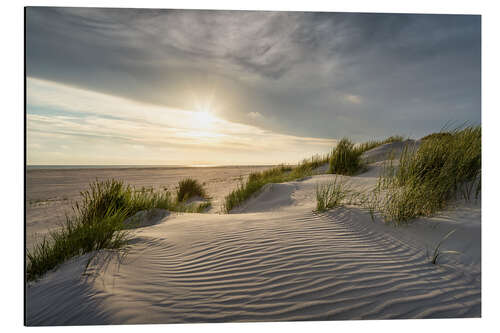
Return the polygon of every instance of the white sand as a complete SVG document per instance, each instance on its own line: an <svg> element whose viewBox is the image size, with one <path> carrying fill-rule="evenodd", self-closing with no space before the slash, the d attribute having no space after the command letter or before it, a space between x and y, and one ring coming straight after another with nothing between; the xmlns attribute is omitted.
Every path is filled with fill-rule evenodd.
<svg viewBox="0 0 500 333"><path fill-rule="evenodd" d="M73 202L80 199L80 192L86 190L90 182L112 178L118 179L138 189L143 187L161 190L166 187L175 194L176 186L180 180L186 177L193 177L203 184L212 198L212 207L209 212L215 213L220 211L224 197L252 172L266 169L270 167L235 166L234 167L172 168L119 168L93 169L27 170L27 181L26 243L28 250L50 230L56 228L65 221L66 214L72 215L71 206Z"/></svg>
<svg viewBox="0 0 500 333"><path fill-rule="evenodd" d="M369 214L355 207L338 208L323 214L314 214L316 184L331 180L334 175L318 175L302 181L269 185L258 195L232 214L171 214L155 224L133 230L134 238L125 257L106 251L96 256L84 276L83 271L90 255L75 258L27 288L27 318L30 325L156 323L360 319L453 317L478 317L481 313L481 214L480 203L461 204L432 218L419 219L408 226L395 228L384 224L379 220L372 222ZM443 250L457 250L461 255L444 255L436 266L431 264L429 257L442 236L452 229L457 230L442 246ZM367 173L354 177L344 177L358 188L367 188L375 184L379 166L374 163Z"/></svg>

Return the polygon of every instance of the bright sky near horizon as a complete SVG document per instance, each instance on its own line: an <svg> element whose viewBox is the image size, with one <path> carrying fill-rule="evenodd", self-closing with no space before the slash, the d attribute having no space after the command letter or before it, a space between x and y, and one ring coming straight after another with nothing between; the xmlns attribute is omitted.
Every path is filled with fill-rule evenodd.
<svg viewBox="0 0 500 333"><path fill-rule="evenodd" d="M447 122L461 123L466 121L478 124L481 120L481 21L478 15L428 15L223 11L69 8L27 8L26 22L27 102L27 164L124 164L199 165L269 164L298 161L313 154L328 152L338 138L346 136L358 141L398 134L419 137L439 129Z"/></svg>
<svg viewBox="0 0 500 333"><path fill-rule="evenodd" d="M108 164L117 165L121 164L138 165L158 164L169 165L194 165L273 164L285 161L296 161L303 157L309 157L314 153L326 153L334 144L335 140L303 137L281 134L249 125L229 121L219 118L206 106L196 111L189 111L142 103L123 98L94 92L34 78L27 78L27 97L28 103L27 126L28 164L40 164L55 165L59 164L80 165Z"/></svg>

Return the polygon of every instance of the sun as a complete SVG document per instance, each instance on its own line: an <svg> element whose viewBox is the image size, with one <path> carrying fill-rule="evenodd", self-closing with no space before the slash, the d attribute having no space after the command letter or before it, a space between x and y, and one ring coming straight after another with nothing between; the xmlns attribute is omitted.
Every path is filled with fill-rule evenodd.
<svg viewBox="0 0 500 333"><path fill-rule="evenodd" d="M210 111L205 109L206 110L201 110L194 112L193 113L193 118L192 120L193 124L196 128L205 129L214 127L215 123L217 119L214 114Z"/></svg>
<svg viewBox="0 0 500 333"><path fill-rule="evenodd" d="M210 125L215 122L216 118L215 117L211 112L207 111L197 111L195 115L196 122L201 125L206 125L206 126Z"/></svg>

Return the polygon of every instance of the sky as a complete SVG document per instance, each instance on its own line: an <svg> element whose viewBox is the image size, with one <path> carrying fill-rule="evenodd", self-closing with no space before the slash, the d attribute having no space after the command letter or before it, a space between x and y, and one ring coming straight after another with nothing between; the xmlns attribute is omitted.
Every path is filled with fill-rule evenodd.
<svg viewBox="0 0 500 333"><path fill-rule="evenodd" d="M328 152L338 139L346 136L357 142L397 135L415 138L440 130L445 124L481 123L481 17L476 15L444 15L226 11L29 7L26 12L27 156L28 164L227 165L293 163L310 156Z"/></svg>

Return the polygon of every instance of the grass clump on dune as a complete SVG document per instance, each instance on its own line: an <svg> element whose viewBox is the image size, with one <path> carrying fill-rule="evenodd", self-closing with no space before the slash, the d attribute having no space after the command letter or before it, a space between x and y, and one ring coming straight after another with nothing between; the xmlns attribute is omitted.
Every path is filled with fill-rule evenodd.
<svg viewBox="0 0 500 333"><path fill-rule="evenodd" d="M320 155L321 154L317 154L308 159L305 159L297 165L296 169L311 169L313 170L324 165L328 163L330 158L330 154L326 154Z"/></svg>
<svg viewBox="0 0 500 333"><path fill-rule="evenodd" d="M66 217L66 222L58 229L52 232L39 243L35 245L31 251L27 251L27 277L28 281L34 280L63 262L75 256L102 249L116 249L124 246L128 240L127 233L124 229L124 221L140 211L157 208L180 212L201 212L210 206L210 202L187 205L172 198L170 192L166 191L141 190L137 191L120 181L112 179L105 181L96 181L90 184L89 189L81 193L81 201L75 203L73 207L73 217Z"/></svg>
<svg viewBox="0 0 500 333"><path fill-rule="evenodd" d="M361 158L360 160L361 151L354 148L354 144L347 138L343 138L332 152L330 156L329 165L329 173L347 175L351 175L357 172L361 167Z"/></svg>
<svg viewBox="0 0 500 333"><path fill-rule="evenodd" d="M121 181L111 179L104 181L96 181L90 184L88 190L81 192L81 201L75 203L73 210L76 216L85 223L104 217L108 211L113 211L125 208L130 216L141 210L146 210L154 208L159 208L171 210L176 206L172 199L170 192L166 191L156 192L144 189L137 191L133 190L130 186L126 185Z"/></svg>
<svg viewBox="0 0 500 333"><path fill-rule="evenodd" d="M206 198L207 196L206 192L202 185L195 179L189 178L185 178L178 183L177 198L178 202L186 201L194 197Z"/></svg>
<svg viewBox="0 0 500 333"><path fill-rule="evenodd" d="M198 206L185 204L184 202L174 199L168 190L159 191L155 191L151 188L147 189L136 190L120 181L112 179L104 181L96 181L90 184L89 189L81 193L82 198L80 202L76 202L73 209L76 216L80 216L84 220L90 220L94 217L98 218L103 217L105 212L110 209L126 208L130 217L139 211L157 208L178 212L199 212ZM202 193L203 197L207 197L206 192L201 186L196 193L192 191L191 194L198 195L197 193ZM206 208L209 202L199 204ZM196 179L194 182L199 185ZM183 182L182 180L179 185Z"/></svg>
<svg viewBox="0 0 500 333"><path fill-rule="evenodd" d="M65 261L73 257L94 251L104 249L117 249L123 247L127 242L129 238L127 233L123 228L123 222L128 215L127 210L123 209L114 210L110 209L99 220L95 217L90 220L84 221L81 217L72 219L67 217L66 221L62 228L56 231L51 232L48 237L44 237L42 241L36 245L32 251L27 251L27 267L26 275L28 281L33 281Z"/></svg>
<svg viewBox="0 0 500 333"><path fill-rule="evenodd" d="M448 138L452 136L453 135L449 132L439 132L435 133L432 133L426 136L421 138L421 141L424 141L432 139L437 139Z"/></svg>
<svg viewBox="0 0 500 333"><path fill-rule="evenodd" d="M404 140L403 136L397 135L393 136L391 136L383 140L373 140L362 143L355 146L355 149L360 155L365 152L372 149L384 144L397 142L401 142Z"/></svg>
<svg viewBox="0 0 500 333"><path fill-rule="evenodd" d="M266 183L279 183L288 181L290 173L292 172L292 167L284 165L278 166L264 171L251 173L245 183L241 183L238 187L225 197L225 201L223 205L223 212L229 213L234 208L238 206L262 188Z"/></svg>
<svg viewBox="0 0 500 333"><path fill-rule="evenodd" d="M225 197L225 201L223 205L223 211L229 213L234 208L240 205L258 191L265 185L269 183L281 183L299 179L313 175L314 169L325 164L328 160L328 156L317 156L304 160L296 166L282 165L264 171L251 173L245 183L241 183L238 187Z"/></svg>
<svg viewBox="0 0 500 333"><path fill-rule="evenodd" d="M342 202L348 195L350 191L348 187L344 182L340 181L336 177L333 182L325 184L318 185L316 188L316 197L317 201L316 206L316 212L322 212L340 206Z"/></svg>
<svg viewBox="0 0 500 333"><path fill-rule="evenodd" d="M361 155L365 152L384 144L403 141L403 136L391 136L384 140L374 140L355 145L347 138L342 138L330 155L329 162L329 173L347 175L352 175L358 172L362 168Z"/></svg>
<svg viewBox="0 0 500 333"><path fill-rule="evenodd" d="M470 126L464 128L430 135L423 141L418 149L413 146L408 146L404 148L400 158L398 168L387 167L381 179L386 194L381 207L382 212L387 219L397 222L404 222L419 216L428 216L446 207L450 200L462 198L468 200L479 195L481 188L481 126Z"/></svg>

